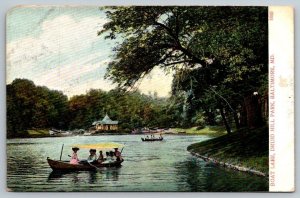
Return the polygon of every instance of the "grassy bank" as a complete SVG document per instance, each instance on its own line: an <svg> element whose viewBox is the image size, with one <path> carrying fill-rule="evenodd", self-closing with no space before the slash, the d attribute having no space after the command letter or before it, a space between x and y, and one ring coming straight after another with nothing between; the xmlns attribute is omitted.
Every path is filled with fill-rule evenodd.
<svg viewBox="0 0 300 198"><path fill-rule="evenodd" d="M15 134L10 133L7 137L8 139L15 138L34 138L47 137L51 136L49 134L49 130L47 129L32 129L30 130L22 131L14 133Z"/></svg>
<svg viewBox="0 0 300 198"><path fill-rule="evenodd" d="M39 137L47 137L51 136L49 134L49 130L47 129L39 129L35 130L27 130L28 136L32 138Z"/></svg>
<svg viewBox="0 0 300 198"><path fill-rule="evenodd" d="M226 129L222 126L206 126L202 129L198 129L198 127L185 128L173 128L172 131L176 133L185 132L186 134L195 135L207 135L218 136L225 135L226 133Z"/></svg>
<svg viewBox="0 0 300 198"><path fill-rule="evenodd" d="M242 129L229 135L225 135L202 142L190 145L187 149L191 152L197 153L197 154L211 158L219 162L223 162L238 166L244 167L262 172L268 175L268 127L265 126L261 128L253 130L246 129Z"/></svg>

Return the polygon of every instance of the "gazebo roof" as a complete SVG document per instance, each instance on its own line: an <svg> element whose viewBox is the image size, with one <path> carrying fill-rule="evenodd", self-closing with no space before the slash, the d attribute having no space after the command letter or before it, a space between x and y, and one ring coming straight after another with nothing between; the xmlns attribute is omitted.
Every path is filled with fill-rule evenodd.
<svg viewBox="0 0 300 198"><path fill-rule="evenodd" d="M92 126L93 125L100 124L104 124L113 125L118 124L118 121L114 121L110 119L108 115L106 114L104 118L100 121L97 121L93 122Z"/></svg>
<svg viewBox="0 0 300 198"><path fill-rule="evenodd" d="M104 122L111 122L112 121L107 114L106 114L104 118L101 120Z"/></svg>

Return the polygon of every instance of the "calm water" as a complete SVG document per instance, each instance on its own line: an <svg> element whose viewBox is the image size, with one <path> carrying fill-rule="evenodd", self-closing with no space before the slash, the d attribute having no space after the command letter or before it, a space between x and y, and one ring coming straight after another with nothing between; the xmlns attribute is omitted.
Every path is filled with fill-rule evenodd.
<svg viewBox="0 0 300 198"><path fill-rule="evenodd" d="M212 166L202 160L192 156L186 150L187 146L193 143L203 141L209 138L208 136L165 136L166 141L160 142L141 142L141 135L125 135L121 136L89 136L45 138L31 139L13 139L7 141L7 156L8 160L7 175L7 187L13 191L204 191L208 192L213 191L268 191L268 181L264 178L260 177ZM46 158L59 159L62 144L64 143L63 160L69 160L68 154L71 154L71 145L78 143L82 144L85 143L108 142L106 141L126 144L123 153L125 160L120 168L105 168L92 172L77 172L62 174L58 174L52 171L47 163ZM87 158L88 154L88 150L81 149L78 153L81 160Z"/></svg>

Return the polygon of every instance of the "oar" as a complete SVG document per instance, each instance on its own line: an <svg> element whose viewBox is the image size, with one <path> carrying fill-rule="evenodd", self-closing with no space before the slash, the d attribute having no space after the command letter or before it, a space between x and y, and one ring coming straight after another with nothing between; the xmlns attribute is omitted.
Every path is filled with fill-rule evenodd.
<svg viewBox="0 0 300 198"><path fill-rule="evenodd" d="M103 170L98 167L93 165L89 162L87 161L88 164L93 167L97 170Z"/></svg>
<svg viewBox="0 0 300 198"><path fill-rule="evenodd" d="M124 148L125 147L122 148L120 153L122 154L122 152ZM120 161L122 159L123 161L123 157L121 155Z"/></svg>
<svg viewBox="0 0 300 198"><path fill-rule="evenodd" d="M60 160L61 162L62 155L64 144L62 144L61 152L60 156Z"/></svg>

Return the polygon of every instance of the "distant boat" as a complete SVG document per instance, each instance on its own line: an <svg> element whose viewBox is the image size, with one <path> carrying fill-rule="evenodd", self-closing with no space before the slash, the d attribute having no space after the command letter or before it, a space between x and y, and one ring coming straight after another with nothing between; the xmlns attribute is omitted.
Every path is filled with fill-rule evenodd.
<svg viewBox="0 0 300 198"><path fill-rule="evenodd" d="M141 138L142 141L150 141L148 142L157 141L162 141L163 140L162 136L161 138L150 138L152 139L148 138Z"/></svg>
<svg viewBox="0 0 300 198"><path fill-rule="evenodd" d="M72 133L68 131L63 131L54 129L50 129L49 131L49 135L52 136L68 136L72 135Z"/></svg>
<svg viewBox="0 0 300 198"><path fill-rule="evenodd" d="M93 133L89 132L86 132L82 135L87 136L89 136Z"/></svg>
<svg viewBox="0 0 300 198"><path fill-rule="evenodd" d="M50 128L49 133L52 137L52 135L57 135L63 132L64 131L53 129L51 129Z"/></svg>
<svg viewBox="0 0 300 198"><path fill-rule="evenodd" d="M74 134L68 131L65 132L60 133L57 135L64 136L69 136Z"/></svg>
<svg viewBox="0 0 300 198"><path fill-rule="evenodd" d="M52 130L49 130L50 137L51 136L52 136L58 133Z"/></svg>

